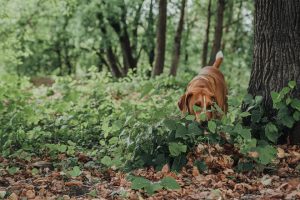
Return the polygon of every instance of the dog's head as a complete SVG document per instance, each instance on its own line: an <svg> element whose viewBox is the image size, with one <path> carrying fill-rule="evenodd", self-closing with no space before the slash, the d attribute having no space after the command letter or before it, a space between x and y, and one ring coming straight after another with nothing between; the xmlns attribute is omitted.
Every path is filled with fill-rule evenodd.
<svg viewBox="0 0 300 200"><path fill-rule="evenodd" d="M189 91L188 91L183 95L181 97L178 102L178 106L179 108L182 112L184 115L187 111L190 114L195 115L197 120L199 120L199 118L198 118L201 113L205 113L206 114L206 118L209 120L214 117L214 113L211 110L211 106L212 108L214 101L215 103L215 97L213 93L211 92L206 88L197 88L197 89ZM195 106L198 109L194 110Z"/></svg>

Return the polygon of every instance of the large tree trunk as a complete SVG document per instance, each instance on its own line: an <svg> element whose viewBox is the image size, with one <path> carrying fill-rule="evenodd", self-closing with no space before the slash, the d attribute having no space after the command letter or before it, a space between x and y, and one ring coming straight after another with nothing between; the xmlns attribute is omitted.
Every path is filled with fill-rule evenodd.
<svg viewBox="0 0 300 200"><path fill-rule="evenodd" d="M205 39L203 43L202 61L202 66L206 66L207 64L208 47L209 39L210 30L211 20L211 0L209 0L208 4L207 13L207 21L205 35Z"/></svg>
<svg viewBox="0 0 300 200"><path fill-rule="evenodd" d="M300 12L300 0L255 0L254 39L254 50L252 70L250 80L248 91L253 96L259 95L263 96L263 105L267 114L271 119L274 112L272 109L271 91L279 91L288 84L290 80L297 80L297 87L295 92L293 93L294 97L300 97ZM300 136L300 132L296 132L295 138Z"/></svg>
<svg viewBox="0 0 300 200"><path fill-rule="evenodd" d="M223 21L225 6L225 0L218 0L217 12L216 23L215 28L213 45L210 57L209 65L211 65L214 63L216 54L220 50L221 46L222 37L223 29Z"/></svg>
<svg viewBox="0 0 300 200"><path fill-rule="evenodd" d="M174 41L173 51L171 67L170 71L170 75L175 76L176 76L179 62L180 57L181 43L181 38L184 24L184 20L185 10L186 0L182 0L181 4L180 13L180 18L178 24L177 30L175 34Z"/></svg>
<svg viewBox="0 0 300 200"><path fill-rule="evenodd" d="M167 13L167 0L159 0L159 13L157 25L156 36L156 48L155 55L156 55L154 67L152 72L152 76L160 75L163 71L164 67L165 56L166 36Z"/></svg>

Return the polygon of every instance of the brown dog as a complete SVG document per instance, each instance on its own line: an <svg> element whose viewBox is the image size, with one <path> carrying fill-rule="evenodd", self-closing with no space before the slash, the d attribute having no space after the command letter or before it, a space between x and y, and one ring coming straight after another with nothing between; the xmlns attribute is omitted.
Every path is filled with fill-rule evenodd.
<svg viewBox="0 0 300 200"><path fill-rule="evenodd" d="M209 66L202 68L198 76L195 77L188 85L185 94L181 96L178 102L178 106L184 115L187 111L188 113L196 116L196 120L199 121L199 114L206 113L207 119L209 120L212 118L219 118L222 116L215 111L211 111L211 108L214 102L221 108L224 113L226 113L228 108L227 99L227 87L223 75L219 69L223 59L223 55L222 52L219 52L216 57L216 59L213 66ZM194 111L194 106L199 107L198 111Z"/></svg>

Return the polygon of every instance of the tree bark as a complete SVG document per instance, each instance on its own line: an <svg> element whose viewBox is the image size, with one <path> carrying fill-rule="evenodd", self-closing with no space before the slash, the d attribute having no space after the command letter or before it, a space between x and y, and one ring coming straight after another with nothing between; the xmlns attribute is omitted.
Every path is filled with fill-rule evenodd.
<svg viewBox="0 0 300 200"><path fill-rule="evenodd" d="M115 16L109 15L109 16L108 20L111 26L114 30L118 36L121 46L122 53L124 62L124 71L126 75L129 68L135 70L137 66L137 64L136 60L133 55L133 52L128 31L128 28L126 20L126 14L127 14L125 2L123 0L122 3L120 7L121 9L121 15L120 19L116 18Z"/></svg>
<svg viewBox="0 0 300 200"><path fill-rule="evenodd" d="M225 17L227 20L225 27L223 27L224 30L223 39L221 47L222 50L225 51L226 43L227 41L225 40L229 38L228 37L227 35L229 34L231 26L234 24L232 24L233 14L234 2L232 1L228 1L227 6Z"/></svg>
<svg viewBox="0 0 300 200"><path fill-rule="evenodd" d="M97 17L99 21L100 30L103 38L105 38L104 48L105 48L106 55L111 73L113 77L117 78L122 77L123 74L122 73L117 63L118 63L118 59L115 55L113 51L111 42L109 36L107 35L107 31L105 26L103 17L102 13L97 13ZM101 48L100 51L101 52L102 52Z"/></svg>
<svg viewBox="0 0 300 200"><path fill-rule="evenodd" d="M159 0L159 13L157 25L156 36L156 49L155 53L156 57L155 58L155 62L154 67L152 72L152 76L160 75L163 71L164 67L165 54L166 38L166 34L167 14L167 0Z"/></svg>
<svg viewBox="0 0 300 200"><path fill-rule="evenodd" d="M236 26L235 32L234 34L234 38L232 44L232 49L234 49L234 50L238 48L238 44L240 37L240 33L239 33L241 25L240 21L242 12L243 2L244 1L240 1L238 14L237 17L237 21L238 19Z"/></svg>
<svg viewBox="0 0 300 200"><path fill-rule="evenodd" d="M148 55L148 58L150 66L153 67L153 64L155 56L155 44L154 37L155 39L154 24L154 20L153 7L154 5L153 0L150 0L150 5L148 17L147 22L148 22L147 27L146 34L147 40L146 38L147 43L144 48L146 48L146 51ZM148 76L151 76L151 72L150 70L150 75Z"/></svg>
<svg viewBox="0 0 300 200"><path fill-rule="evenodd" d="M211 20L211 0L209 0L208 4L207 13L207 22L205 34L205 39L203 43L202 61L202 66L206 66L207 64L208 47L209 39L210 30Z"/></svg>
<svg viewBox="0 0 300 200"><path fill-rule="evenodd" d="M255 0L254 37L254 49L252 69L248 90L249 93L254 96L261 95L263 98L263 106L268 117L271 118L274 114L272 108L271 91L279 91L288 84L289 80L294 80L297 82L297 86L293 96L299 98L300 94L300 12L300 0ZM299 134L300 127L296 125L297 129L294 136L299 138L300 132Z"/></svg>
<svg viewBox="0 0 300 200"><path fill-rule="evenodd" d="M170 72L170 75L175 76L176 76L179 62L180 58L181 44L182 33L184 25L184 20L185 10L186 0L182 0L181 4L180 13L180 18L178 24L177 30L174 38L174 42L172 60Z"/></svg>
<svg viewBox="0 0 300 200"><path fill-rule="evenodd" d="M223 29L223 22L225 6L225 0L218 0L217 13L215 29L214 36L214 40L210 57L209 65L211 65L214 63L216 54L220 50L221 46L222 37Z"/></svg>

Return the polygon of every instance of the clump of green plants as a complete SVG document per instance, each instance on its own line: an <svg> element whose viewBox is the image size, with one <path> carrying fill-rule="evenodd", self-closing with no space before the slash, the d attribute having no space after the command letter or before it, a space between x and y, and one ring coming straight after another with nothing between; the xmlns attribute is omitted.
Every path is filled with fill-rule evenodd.
<svg viewBox="0 0 300 200"><path fill-rule="evenodd" d="M87 76L77 80L67 77L55 77L56 83L50 87L35 87L30 84L27 78L11 77L0 79L0 152L3 157L16 157L28 160L33 156L49 156L58 162L58 166L65 168L78 166L76 155L80 152L92 157L93 161L88 163L86 167L99 167L129 170L140 167L149 166L154 166L159 169L168 162L173 170L180 170L187 161L186 157L188 152L192 152L197 144L201 143L220 144L231 144L250 162L266 165L272 162L276 155L275 144L286 128L291 128L295 122L299 120L300 106L299 100L290 98L290 94L295 87L295 82L290 82L288 86L278 93L272 92L273 105L277 113L272 120L265 117L261 104L262 98L258 96L254 98L248 95L244 98L244 102L248 105L248 109L243 113L240 108L242 97L235 97L229 96L229 113L220 120L211 120L205 125L195 122L193 116L188 116L181 118L176 102L191 75L185 74L178 78L163 76L152 79L136 75L132 75L116 81L105 73L96 73L91 71ZM58 159L58 154L64 154L71 159L63 163ZM247 127L243 123L243 118L251 118L251 123ZM254 157L249 156L252 152L256 152L258 156Z"/></svg>

